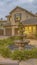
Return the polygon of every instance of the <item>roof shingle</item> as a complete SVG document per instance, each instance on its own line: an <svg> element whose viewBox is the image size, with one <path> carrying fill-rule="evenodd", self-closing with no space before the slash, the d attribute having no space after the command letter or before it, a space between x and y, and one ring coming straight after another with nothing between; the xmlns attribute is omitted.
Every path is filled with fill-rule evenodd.
<svg viewBox="0 0 37 65"><path fill-rule="evenodd" d="M24 21L22 21L23 26L24 25L37 25L37 19L35 18L30 18L32 19L28 19Z"/></svg>

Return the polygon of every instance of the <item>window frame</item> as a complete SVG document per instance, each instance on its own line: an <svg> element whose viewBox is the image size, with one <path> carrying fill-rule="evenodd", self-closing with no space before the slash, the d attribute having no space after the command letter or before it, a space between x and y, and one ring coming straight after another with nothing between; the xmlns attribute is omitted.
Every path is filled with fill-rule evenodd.
<svg viewBox="0 0 37 65"><path fill-rule="evenodd" d="M14 18L15 22L19 22L21 19L21 13L16 13L15 15L14 13ZM20 20L16 20L17 17L20 17ZM17 16L16 17L16 15L17 15Z"/></svg>

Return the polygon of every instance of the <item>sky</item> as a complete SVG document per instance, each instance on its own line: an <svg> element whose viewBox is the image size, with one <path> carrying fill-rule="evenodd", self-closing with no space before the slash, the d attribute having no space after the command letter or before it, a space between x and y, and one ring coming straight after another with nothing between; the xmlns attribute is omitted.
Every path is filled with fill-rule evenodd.
<svg viewBox="0 0 37 65"><path fill-rule="evenodd" d="M5 18L5 16L9 14L9 12L15 8L17 6L19 6L31 12L36 13L37 13L37 0L0 0L0 18L6 19Z"/></svg>

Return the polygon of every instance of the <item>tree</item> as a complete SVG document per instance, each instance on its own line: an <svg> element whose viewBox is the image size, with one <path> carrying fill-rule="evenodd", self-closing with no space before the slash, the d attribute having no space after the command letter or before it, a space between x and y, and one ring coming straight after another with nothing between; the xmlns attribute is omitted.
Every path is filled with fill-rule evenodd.
<svg viewBox="0 0 37 65"><path fill-rule="evenodd" d="M24 29L23 31L23 26L22 22L19 22L18 29L19 27L19 32L22 42L23 40L23 33Z"/></svg>

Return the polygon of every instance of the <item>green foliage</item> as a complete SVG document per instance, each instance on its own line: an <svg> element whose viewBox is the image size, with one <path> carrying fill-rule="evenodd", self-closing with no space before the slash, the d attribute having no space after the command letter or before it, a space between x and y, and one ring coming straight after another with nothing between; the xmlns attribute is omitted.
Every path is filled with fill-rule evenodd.
<svg viewBox="0 0 37 65"><path fill-rule="evenodd" d="M2 40L0 40L0 54L5 57L8 58L10 58L14 60L24 60L32 58L37 58L37 47L36 49L28 50L16 50L12 52L8 47L9 45L13 45L15 43L13 41L16 39L20 39L20 37L10 37L10 38Z"/></svg>
<svg viewBox="0 0 37 65"><path fill-rule="evenodd" d="M0 40L0 54L5 57L10 57L11 51L8 47L9 45L13 45L14 44L13 41L14 41L13 37L11 37L6 39Z"/></svg>
<svg viewBox="0 0 37 65"><path fill-rule="evenodd" d="M37 58L37 49L32 49L34 50L21 50L23 51L16 50L13 52L11 58L14 60L24 60L32 58Z"/></svg>
<svg viewBox="0 0 37 65"><path fill-rule="evenodd" d="M3 48L2 50L1 48L1 54L3 57L10 58L11 52L11 50L7 48Z"/></svg>
<svg viewBox="0 0 37 65"><path fill-rule="evenodd" d="M18 27L21 34L23 34L23 24L20 22L19 21L19 26Z"/></svg>
<svg viewBox="0 0 37 65"><path fill-rule="evenodd" d="M19 36L15 36L15 40L20 40L22 38Z"/></svg>
<svg viewBox="0 0 37 65"><path fill-rule="evenodd" d="M20 50L15 50L12 54L11 58L14 60L24 60L24 56L23 52L19 51Z"/></svg>
<svg viewBox="0 0 37 65"><path fill-rule="evenodd" d="M5 47L9 45L13 45L14 43L14 39L13 38L15 37L11 37L6 39L0 40L0 47L4 46Z"/></svg>

